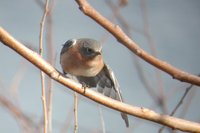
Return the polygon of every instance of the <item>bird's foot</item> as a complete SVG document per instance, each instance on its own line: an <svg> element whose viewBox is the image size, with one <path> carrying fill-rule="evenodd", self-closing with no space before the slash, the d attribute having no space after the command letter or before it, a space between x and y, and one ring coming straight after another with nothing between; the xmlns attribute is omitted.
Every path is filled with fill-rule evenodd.
<svg viewBox="0 0 200 133"><path fill-rule="evenodd" d="M86 92L86 88L89 88L90 86L84 83L84 82L80 83L82 84L82 89L84 89L84 94Z"/></svg>

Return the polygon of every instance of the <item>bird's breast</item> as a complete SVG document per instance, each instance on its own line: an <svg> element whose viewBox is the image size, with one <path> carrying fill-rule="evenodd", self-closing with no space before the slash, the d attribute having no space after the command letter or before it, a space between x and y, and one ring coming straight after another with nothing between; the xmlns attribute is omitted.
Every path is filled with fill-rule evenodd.
<svg viewBox="0 0 200 133"><path fill-rule="evenodd" d="M70 54L66 52L61 57L61 65L65 73L67 73L71 74L75 76L79 76L92 77L96 76L102 69L104 65L104 63L101 55L98 55L92 58L87 58L83 57L80 53L76 53L75 51Z"/></svg>

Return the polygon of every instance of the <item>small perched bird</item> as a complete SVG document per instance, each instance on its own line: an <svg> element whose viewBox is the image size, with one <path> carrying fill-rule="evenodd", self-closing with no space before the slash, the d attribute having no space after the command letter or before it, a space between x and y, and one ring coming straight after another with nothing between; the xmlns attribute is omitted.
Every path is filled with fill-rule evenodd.
<svg viewBox="0 0 200 133"><path fill-rule="evenodd" d="M92 87L96 87L98 92L99 92L107 96L117 100L123 102L118 82L114 75L113 71L104 63L102 55L102 46L98 41L91 39L86 38L83 38L79 39L73 39L69 40L64 44L60 54L60 63L64 74L69 74L76 77L79 82L84 84L87 86ZM129 127L129 123L127 114L123 113L121 113L121 115L124 120L127 127Z"/></svg>

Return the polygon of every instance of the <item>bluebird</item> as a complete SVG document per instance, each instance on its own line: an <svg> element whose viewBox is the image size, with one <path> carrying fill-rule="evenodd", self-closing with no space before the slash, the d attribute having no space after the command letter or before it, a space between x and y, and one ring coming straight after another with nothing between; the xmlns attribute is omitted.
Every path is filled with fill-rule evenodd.
<svg viewBox="0 0 200 133"><path fill-rule="evenodd" d="M64 44L60 54L60 63L64 74L69 74L76 77L77 80L81 83L89 87L96 87L98 92L99 92L107 96L117 100L123 102L123 101L121 93L118 82L114 75L113 71L109 68L109 66L104 63L102 55L102 45L97 41L92 39L86 38L82 38L80 39L71 39L69 40ZM129 123L127 114L123 113L121 113L121 115L127 127L129 127Z"/></svg>

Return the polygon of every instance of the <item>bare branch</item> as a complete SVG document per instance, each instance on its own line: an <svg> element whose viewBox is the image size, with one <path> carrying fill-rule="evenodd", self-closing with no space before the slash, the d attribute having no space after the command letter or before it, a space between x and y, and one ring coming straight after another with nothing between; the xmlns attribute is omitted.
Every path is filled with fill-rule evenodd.
<svg viewBox="0 0 200 133"><path fill-rule="evenodd" d="M169 74L175 79L177 79L181 81L186 82L200 86L200 78L194 75L188 73L177 68L176 68L173 66L164 61L162 61L149 54L138 46L135 42L128 37L121 29L119 26L113 24L108 20L104 17L92 7L90 5L86 0L76 0L76 1L78 4L81 11L86 15L91 18L103 27L108 31L120 42L134 53L149 63L153 65L163 71Z"/></svg>
<svg viewBox="0 0 200 133"><path fill-rule="evenodd" d="M42 99L43 108L44 120L44 127L43 132L46 133L47 133L48 125L48 121L47 108L46 97L45 82L45 76L43 71L40 72L41 79L41 83L42 95L41 99ZM44 12L41 20L40 27L39 42L39 53L42 58L43 52L43 36L44 26L46 18L48 11L48 6L49 0L46 0L44 8Z"/></svg>

